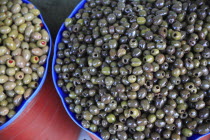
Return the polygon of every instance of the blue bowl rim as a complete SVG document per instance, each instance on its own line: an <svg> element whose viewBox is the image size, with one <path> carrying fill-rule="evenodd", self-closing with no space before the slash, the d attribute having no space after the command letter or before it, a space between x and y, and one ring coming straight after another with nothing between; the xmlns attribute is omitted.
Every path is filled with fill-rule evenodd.
<svg viewBox="0 0 210 140"><path fill-rule="evenodd" d="M48 72L49 63L52 47L52 39L49 28L47 26L43 18L42 14L41 13L38 17L42 20L44 26L43 28L48 32L49 36L50 39L48 43L49 47L48 55L45 65L45 71L43 77L39 80L40 82L37 88L27 100L26 99L24 103L20 103L22 104L17 108L19 108L17 112L14 116L1 126L0 127L0 131L4 129L13 123L21 114L32 100L34 99L41 89L46 79ZM27 0L21 0L24 2L22 3L32 4L34 4ZM36 5L35 8L37 8Z"/></svg>
<svg viewBox="0 0 210 140"><path fill-rule="evenodd" d="M52 72L53 82L57 92L58 93L60 98L61 98L62 103L67 113L70 117L80 128L93 135L99 139L102 140L102 138L96 133L92 132L89 130L85 128L80 124L78 120L76 120L72 114L75 114L69 110L64 98L63 97L61 93L62 92L63 92L61 88L59 87L58 87L57 83L56 79L57 81L57 75L54 69L54 67L56 63L57 51L57 47L60 42L61 37L62 33L65 28L65 27L64 23L63 23L59 30L57 35L56 38L54 46L54 53L52 65ZM69 18L74 17L75 14L83 7L86 2L86 0L81 0L81 1L74 9L68 17ZM204 137L208 135L210 135L210 133L208 133L204 135L197 135L199 134L193 135L193 136L188 139L190 140L199 140L199 139Z"/></svg>

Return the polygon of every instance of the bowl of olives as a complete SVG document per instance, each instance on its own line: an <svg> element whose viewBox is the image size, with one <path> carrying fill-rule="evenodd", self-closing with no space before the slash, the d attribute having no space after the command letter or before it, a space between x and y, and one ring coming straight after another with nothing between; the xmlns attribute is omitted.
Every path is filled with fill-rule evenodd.
<svg viewBox="0 0 210 140"><path fill-rule="evenodd" d="M0 66L0 130L2 130L15 121L21 114L27 106L36 96L42 87L47 75L47 71L49 63L50 52L52 44L51 36L48 28L44 21L42 16L37 8L30 2L26 0L0 0Z"/></svg>
<svg viewBox="0 0 210 140"><path fill-rule="evenodd" d="M111 140L137 140L150 139L154 140L169 139L175 140L188 139L197 139L208 135L210 131L210 50L209 44L210 38L210 15L209 2L202 0L143 0L139 1L129 0L83 0L74 10L61 27L58 33L55 44L52 71L54 84L58 93L67 112L76 124L88 132L95 135L98 139Z"/></svg>

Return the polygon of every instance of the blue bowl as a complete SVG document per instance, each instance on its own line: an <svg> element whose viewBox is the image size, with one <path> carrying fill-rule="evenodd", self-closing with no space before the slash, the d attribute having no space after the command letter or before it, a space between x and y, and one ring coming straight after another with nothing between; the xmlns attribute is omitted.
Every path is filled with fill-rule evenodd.
<svg viewBox="0 0 210 140"><path fill-rule="evenodd" d="M63 24L60 29L57 35L54 48L54 53L52 67L52 71L53 81L56 89L60 97L64 107L66 111L72 120L81 128L87 132L93 135L99 139L102 140L99 133L94 133L87 129L82 126L80 121L77 120L75 116L76 114L70 111L68 107L69 105L65 102L65 98L68 97L68 94L64 93L60 87L59 88L57 83L58 79L58 76L54 69L55 64L56 66L56 62L58 47L58 45L61 41L62 43L62 33L66 28L64 24ZM83 9L86 2L86 0L82 0L76 7L70 15L69 18L71 18L75 16L82 7ZM198 140L203 137L204 137L210 133L209 133L205 135L193 135L193 136L188 139L190 140Z"/></svg>
<svg viewBox="0 0 210 140"><path fill-rule="evenodd" d="M36 89L32 94L27 100L24 99L20 105L21 106L19 106L15 109L16 113L14 116L1 126L0 127L0 131L2 130L14 122L21 114L25 109L30 102L34 99L41 89L46 79L48 70L50 56L52 45L52 40L50 32L41 14L38 16L42 21L44 26L43 28L48 32L50 39L47 45L49 46L49 50L48 55L46 62L43 66L45 67L45 71L43 77L39 79L38 83L39 83L38 87ZM22 3L33 4L27 0L21 0L24 2Z"/></svg>

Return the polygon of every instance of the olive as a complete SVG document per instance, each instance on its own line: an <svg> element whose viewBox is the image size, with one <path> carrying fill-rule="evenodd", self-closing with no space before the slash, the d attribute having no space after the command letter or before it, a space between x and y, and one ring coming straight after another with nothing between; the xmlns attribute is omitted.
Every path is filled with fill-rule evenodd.
<svg viewBox="0 0 210 140"><path fill-rule="evenodd" d="M6 107L0 107L0 114L1 116L5 116L9 113L9 109Z"/></svg>
<svg viewBox="0 0 210 140"><path fill-rule="evenodd" d="M145 17L138 17L137 19L137 23L141 25L145 24L146 22L146 21Z"/></svg>

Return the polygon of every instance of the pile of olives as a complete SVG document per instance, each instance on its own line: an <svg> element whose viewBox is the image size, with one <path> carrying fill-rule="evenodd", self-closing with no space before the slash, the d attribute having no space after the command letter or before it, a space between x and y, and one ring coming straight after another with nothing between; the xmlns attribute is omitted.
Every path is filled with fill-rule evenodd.
<svg viewBox="0 0 210 140"><path fill-rule="evenodd" d="M83 127L88 129L93 132L99 132L102 139L107 140L141 140L145 139L158 140L164 139L179 140L184 140L190 137L194 134L205 134L210 132L210 51L209 43L210 39L210 9L206 0L116 0L88 0L82 10L81 8L74 17L66 19L65 23L66 29L62 33L62 40L58 46L56 64L54 68L58 76L57 85L68 95L65 99L69 106L69 110L75 113L76 119L80 121Z"/></svg>
<svg viewBox="0 0 210 140"><path fill-rule="evenodd" d="M28 99L33 92L37 87L39 85L39 81L43 76L45 69L44 65L46 61L49 48L48 44L49 38L48 32L44 29L42 21L38 16L40 15L40 11L33 6L35 5L23 3L22 0L0 0L0 126L4 124L7 120L13 117L16 113L16 109L22 102L24 100Z"/></svg>

